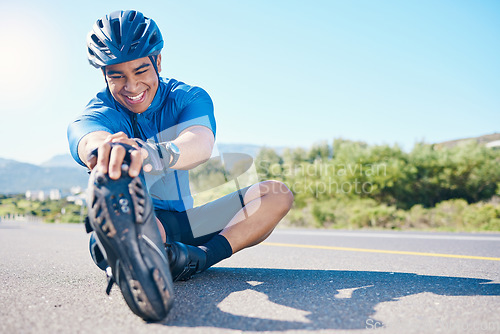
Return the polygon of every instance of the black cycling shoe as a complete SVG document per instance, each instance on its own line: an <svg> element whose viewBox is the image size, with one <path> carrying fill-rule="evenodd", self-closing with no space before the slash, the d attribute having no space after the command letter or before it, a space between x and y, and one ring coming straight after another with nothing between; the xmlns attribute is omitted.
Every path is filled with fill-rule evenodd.
<svg viewBox="0 0 500 334"><path fill-rule="evenodd" d="M206 263L206 252L195 246L188 245L178 242L166 242L165 247L169 260L172 276L174 281L178 281L182 280L185 281L189 279L194 275L203 271Z"/></svg>
<svg viewBox="0 0 500 334"><path fill-rule="evenodd" d="M108 294L114 281L120 288L125 300L133 312L145 320L150 321L158 321L165 318L173 303L173 285L167 257L156 222L151 199L139 177L131 178L124 167L123 175L117 180L111 180L108 175L94 170L91 174L89 182L89 224L88 229L93 229L98 243L111 270L107 270L109 278Z"/></svg>

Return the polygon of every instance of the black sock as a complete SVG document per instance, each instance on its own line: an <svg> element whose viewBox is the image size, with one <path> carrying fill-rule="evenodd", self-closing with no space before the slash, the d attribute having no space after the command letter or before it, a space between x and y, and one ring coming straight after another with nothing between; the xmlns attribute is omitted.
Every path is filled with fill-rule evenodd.
<svg viewBox="0 0 500 334"><path fill-rule="evenodd" d="M218 234L206 243L198 247L206 252L207 258L205 266L202 270L205 270L224 259L229 258L232 254L232 250L231 246L226 238L222 235Z"/></svg>

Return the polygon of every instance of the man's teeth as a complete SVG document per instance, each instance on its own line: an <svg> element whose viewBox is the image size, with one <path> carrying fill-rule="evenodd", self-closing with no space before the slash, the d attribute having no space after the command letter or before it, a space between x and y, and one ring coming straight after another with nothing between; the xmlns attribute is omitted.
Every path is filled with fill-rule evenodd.
<svg viewBox="0 0 500 334"><path fill-rule="evenodd" d="M135 101L141 99L144 93L144 92L140 93L139 95L133 96L127 96L127 98L128 98Z"/></svg>

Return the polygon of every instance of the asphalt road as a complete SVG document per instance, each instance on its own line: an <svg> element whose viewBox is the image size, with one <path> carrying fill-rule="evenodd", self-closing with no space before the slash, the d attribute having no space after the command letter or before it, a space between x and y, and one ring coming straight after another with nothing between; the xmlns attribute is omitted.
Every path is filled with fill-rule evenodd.
<svg viewBox="0 0 500 334"><path fill-rule="evenodd" d="M129 310L115 285L109 298L105 293L105 276L92 262L87 252L88 238L82 225L41 224L20 222L0 222L0 333L239 333L243 332L302 333L369 333L374 330L381 333L500 333L500 234L468 234L291 230L277 230L266 243L239 253L189 281L175 283L176 304L164 323L146 323Z"/></svg>

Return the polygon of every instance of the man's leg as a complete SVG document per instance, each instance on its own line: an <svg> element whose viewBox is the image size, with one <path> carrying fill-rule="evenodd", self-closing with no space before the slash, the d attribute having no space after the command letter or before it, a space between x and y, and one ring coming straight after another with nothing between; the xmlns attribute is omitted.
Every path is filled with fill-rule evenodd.
<svg viewBox="0 0 500 334"><path fill-rule="evenodd" d="M171 242L167 248L167 253L172 256L171 267L174 280L187 279L194 273L203 271L240 250L257 244L266 239L290 209L293 203L293 196L289 189L282 183L277 181L265 181L243 190L242 204L235 210L234 193L202 207L194 209L196 213L187 214L185 218L181 218L187 225L192 224L197 227L208 224L213 226L214 231L221 231L203 244L198 242L197 239L206 239L206 237L196 238L185 236L181 239L183 243ZM166 224L177 223L177 218L160 217ZM161 222L157 220L159 228L166 241L165 231ZM228 215L234 209L233 213ZM203 252L199 252L200 248ZM222 223L221 227L217 228Z"/></svg>
<svg viewBox="0 0 500 334"><path fill-rule="evenodd" d="M244 197L244 206L233 218L226 227L220 234L224 236L232 247L233 254L243 249L257 244L265 240L271 233L279 222L289 211L293 203L293 195L289 189L282 183L278 181L264 181L249 188Z"/></svg>
<svg viewBox="0 0 500 334"><path fill-rule="evenodd" d="M158 321L165 318L172 305L173 290L172 279L166 253L157 227L155 223L153 204L142 181L138 177L132 178L127 174L122 173L121 177L116 180L111 179L108 174L104 174L94 169L89 179L88 220L86 224L87 232L93 231L90 246L93 257L102 270L108 264L111 270L107 292L108 294L114 281L119 286L125 300L132 311L144 319L150 321ZM99 258L96 253L101 253Z"/></svg>
<svg viewBox="0 0 500 334"><path fill-rule="evenodd" d="M236 213L226 226L220 233L228 240L234 253L244 248L255 245L265 240L271 233L279 222L289 211L293 203L293 195L289 189L281 182L277 181L264 181L250 187L246 192L243 199L244 207ZM157 223L164 242L166 242L166 235L164 227L158 218L156 218Z"/></svg>

